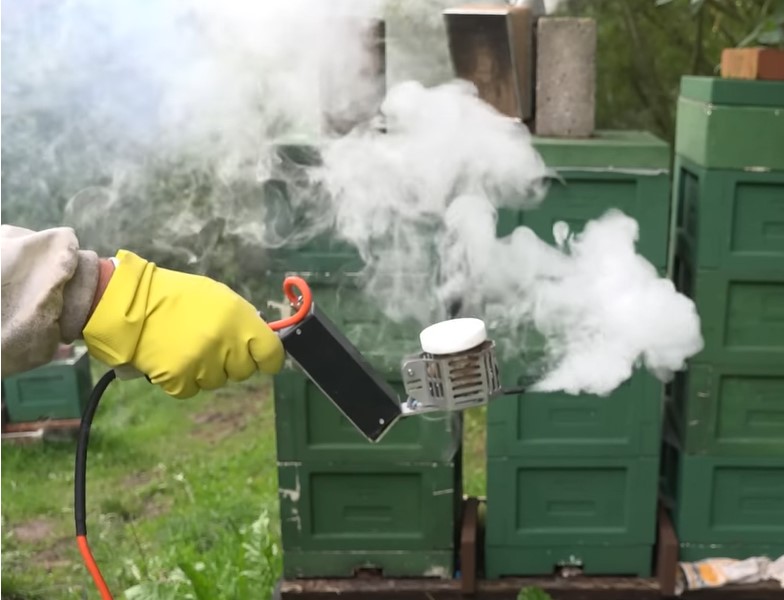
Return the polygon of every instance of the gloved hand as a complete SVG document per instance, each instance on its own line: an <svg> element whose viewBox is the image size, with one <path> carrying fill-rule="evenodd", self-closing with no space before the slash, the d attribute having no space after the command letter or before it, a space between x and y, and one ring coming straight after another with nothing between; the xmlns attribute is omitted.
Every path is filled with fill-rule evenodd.
<svg viewBox="0 0 784 600"><path fill-rule="evenodd" d="M227 380L244 380L258 370L273 375L283 367L284 353L280 339L259 316L253 306L226 286L208 278L164 269L127 251L120 251L117 255L119 262L101 298L82 332L91 355L113 367L130 364L169 394L178 398L189 398L202 389L215 389L224 385Z"/></svg>

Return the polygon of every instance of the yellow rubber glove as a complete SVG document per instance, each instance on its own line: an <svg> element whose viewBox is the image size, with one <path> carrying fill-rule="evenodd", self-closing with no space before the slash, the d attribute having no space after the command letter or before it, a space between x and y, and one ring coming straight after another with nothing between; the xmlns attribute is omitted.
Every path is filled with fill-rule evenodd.
<svg viewBox="0 0 784 600"><path fill-rule="evenodd" d="M164 269L127 251L120 251L117 255L119 262L95 310L82 332L91 355L113 367L130 364L173 397L189 398L202 389L217 389L229 380L238 381L246 379L258 370L270 374L277 373L283 366L284 352L279 338L259 316L253 306L226 286L208 278Z"/></svg>

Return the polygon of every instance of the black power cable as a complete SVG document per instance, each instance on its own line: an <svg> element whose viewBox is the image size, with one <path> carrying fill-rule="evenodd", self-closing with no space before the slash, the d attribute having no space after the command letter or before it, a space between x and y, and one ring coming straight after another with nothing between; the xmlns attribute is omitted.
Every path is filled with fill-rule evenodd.
<svg viewBox="0 0 784 600"><path fill-rule="evenodd" d="M77 542L84 561L94 580L104 600L111 600L112 596L94 559L87 543L86 514L86 474L87 454L91 425L99 403L106 389L116 377L116 371L110 370L102 376L91 392L86 409L82 417L78 439L75 463L74 490L74 514Z"/></svg>
<svg viewBox="0 0 784 600"><path fill-rule="evenodd" d="M103 600L112 600L112 596L92 555L87 541L86 530L86 475L87 453L91 425L100 400L110 384L118 375L113 369L103 375L92 391L86 408L81 420L75 463L74 492L74 513L77 543L86 566L91 574ZM312 302L312 293L306 282L301 277L291 276L284 279L283 290L297 311L293 316L269 323L270 328L277 331L299 323L310 313ZM301 296L294 294L294 288L300 290ZM144 377L151 383L149 376Z"/></svg>

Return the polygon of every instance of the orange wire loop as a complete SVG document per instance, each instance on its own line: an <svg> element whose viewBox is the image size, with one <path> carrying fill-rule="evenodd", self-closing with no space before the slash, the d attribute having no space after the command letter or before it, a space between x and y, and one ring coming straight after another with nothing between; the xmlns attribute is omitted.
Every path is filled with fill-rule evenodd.
<svg viewBox="0 0 784 600"><path fill-rule="evenodd" d="M301 277L295 276L290 276L285 279L283 285L284 292L292 305L297 307L296 313L289 317L269 323L270 328L276 331L296 325L304 319L310 312L312 305L312 293L307 283ZM296 294L295 290L299 290L300 296Z"/></svg>

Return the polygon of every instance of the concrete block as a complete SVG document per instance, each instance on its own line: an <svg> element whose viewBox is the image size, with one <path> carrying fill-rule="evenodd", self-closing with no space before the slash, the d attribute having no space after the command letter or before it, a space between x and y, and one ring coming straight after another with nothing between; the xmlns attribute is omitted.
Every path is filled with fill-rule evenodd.
<svg viewBox="0 0 784 600"><path fill-rule="evenodd" d="M455 76L473 83L477 88L479 97L504 115L526 121L533 115L534 63L534 14L529 6L515 6L473 5L446 9L443 14L445 21L450 55Z"/></svg>
<svg viewBox="0 0 784 600"><path fill-rule="evenodd" d="M595 128L596 62L597 33L595 20L586 18L567 18L541 17L537 24L536 94L535 99L535 133L540 136L582 138L591 136Z"/></svg>

